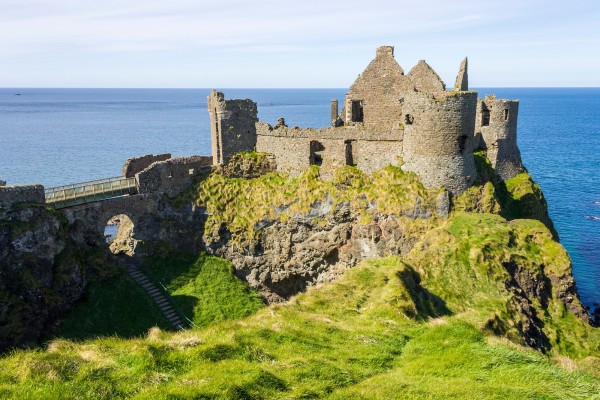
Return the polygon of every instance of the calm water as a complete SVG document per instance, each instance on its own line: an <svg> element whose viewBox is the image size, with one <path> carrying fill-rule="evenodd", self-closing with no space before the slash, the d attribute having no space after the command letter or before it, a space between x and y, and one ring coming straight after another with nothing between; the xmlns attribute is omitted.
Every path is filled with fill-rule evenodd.
<svg viewBox="0 0 600 400"><path fill-rule="evenodd" d="M63 184L119 175L123 161L128 157L145 154L169 152L174 155L210 155L209 119L206 101L209 89L171 90L137 89L0 89L0 178L11 184L40 183L49 187ZM586 304L600 303L600 118L600 88L586 89L548 89L505 88L501 89L479 89L480 95L494 93L503 98L520 99L519 124L519 143L525 165L542 188L549 204L549 210L563 243L572 257L575 275L581 296ZM288 125L323 127L329 125L329 99L334 98L343 99L345 89L229 89L224 91L227 98L251 98L259 103L259 119L272 123L283 115Z"/></svg>

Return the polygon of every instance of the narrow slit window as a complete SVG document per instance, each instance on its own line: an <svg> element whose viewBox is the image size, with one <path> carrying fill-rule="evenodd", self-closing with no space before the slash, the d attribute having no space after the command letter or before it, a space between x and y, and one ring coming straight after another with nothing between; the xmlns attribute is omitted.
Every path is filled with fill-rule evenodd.
<svg viewBox="0 0 600 400"><path fill-rule="evenodd" d="M510 110L506 109L504 111L504 119L505 121L508 120L509 115L509 111Z"/></svg>
<svg viewBox="0 0 600 400"><path fill-rule="evenodd" d="M356 165L354 160L355 158L353 153L354 149L354 145L355 141L351 140L347 140L343 143L345 143L345 164L350 166L354 166Z"/></svg>
<svg viewBox="0 0 600 400"><path fill-rule="evenodd" d="M482 112L482 118L481 125L484 126L489 126L490 122L490 111L487 109L483 109Z"/></svg>

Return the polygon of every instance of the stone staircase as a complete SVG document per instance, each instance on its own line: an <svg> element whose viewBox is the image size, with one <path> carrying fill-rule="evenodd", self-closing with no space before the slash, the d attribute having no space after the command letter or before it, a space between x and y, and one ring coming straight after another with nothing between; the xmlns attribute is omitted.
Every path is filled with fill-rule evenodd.
<svg viewBox="0 0 600 400"><path fill-rule="evenodd" d="M126 262L126 272L136 283L142 287L159 308L164 316L172 325L175 329L179 331L187 329L188 326L186 322L177 311L166 294L163 293L158 286L145 275L140 268L131 262Z"/></svg>

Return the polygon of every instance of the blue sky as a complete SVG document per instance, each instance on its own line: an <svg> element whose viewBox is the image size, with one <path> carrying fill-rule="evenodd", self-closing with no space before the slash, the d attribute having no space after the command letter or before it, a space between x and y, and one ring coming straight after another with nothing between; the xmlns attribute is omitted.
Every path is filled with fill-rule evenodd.
<svg viewBox="0 0 600 400"><path fill-rule="evenodd" d="M570 1L540 0L503 1L489 0L424 0L420 1L346 0L222 0L209 2L197 0L0 0L0 87L288 87L348 87L374 56L378 45L394 45L396 59L407 72L420 59L426 59L448 85L452 86L461 58L469 56L470 86L600 86L600 2L596 0Z"/></svg>

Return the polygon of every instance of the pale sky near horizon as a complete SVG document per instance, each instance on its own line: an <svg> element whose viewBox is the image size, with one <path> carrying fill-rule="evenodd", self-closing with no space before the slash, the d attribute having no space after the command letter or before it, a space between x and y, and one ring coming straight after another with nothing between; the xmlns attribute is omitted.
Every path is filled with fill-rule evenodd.
<svg viewBox="0 0 600 400"><path fill-rule="evenodd" d="M394 45L396 59L407 73L420 59L426 59L448 85L452 87L462 57L469 56L469 80L472 87L600 86L600 2L596 0L557 1L553 0L438 0L408 1L305 0L292 2L283 0L222 0L210 2L198 0L0 0L0 87L171 87L175 88L282 87L293 88L348 87L374 56L377 45Z"/></svg>

